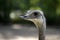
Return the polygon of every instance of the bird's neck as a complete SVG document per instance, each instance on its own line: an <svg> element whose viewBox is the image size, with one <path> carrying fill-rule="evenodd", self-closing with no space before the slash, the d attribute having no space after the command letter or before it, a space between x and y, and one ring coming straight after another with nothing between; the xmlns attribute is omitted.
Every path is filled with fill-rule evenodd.
<svg viewBox="0 0 60 40"><path fill-rule="evenodd" d="M43 22L40 20L37 19L33 20L33 21L37 28L39 33L38 32L39 36L38 34L39 37L39 40L45 40L44 32L43 27Z"/></svg>
<svg viewBox="0 0 60 40"><path fill-rule="evenodd" d="M41 27L43 22L42 21L38 19L34 19L32 22L36 25L37 28Z"/></svg>

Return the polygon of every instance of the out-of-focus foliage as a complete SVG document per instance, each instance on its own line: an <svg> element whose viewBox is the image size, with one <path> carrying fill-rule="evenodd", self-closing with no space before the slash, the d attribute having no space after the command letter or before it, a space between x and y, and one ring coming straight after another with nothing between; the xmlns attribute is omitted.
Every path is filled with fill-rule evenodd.
<svg viewBox="0 0 60 40"><path fill-rule="evenodd" d="M40 5L39 7L40 3L40 0L30 0L30 10L41 10Z"/></svg>
<svg viewBox="0 0 60 40"><path fill-rule="evenodd" d="M8 23L10 21L9 14L11 10L11 7L10 0L0 0L0 11L1 13L0 14L4 16L2 16L0 17L1 21L0 22Z"/></svg>
<svg viewBox="0 0 60 40"><path fill-rule="evenodd" d="M12 0L12 4L14 9L19 9L23 11L29 9L30 4L29 6L29 0Z"/></svg>
<svg viewBox="0 0 60 40"><path fill-rule="evenodd" d="M47 18L47 22L50 24L59 24L60 22L60 21L57 21L60 19L57 15L57 11L56 13L58 6L59 3L58 0L41 0L40 3L40 5L45 14L46 18ZM59 9L59 11L60 11L60 10ZM59 16L60 16L60 15L59 14Z"/></svg>
<svg viewBox="0 0 60 40"><path fill-rule="evenodd" d="M20 14L24 14L26 12L24 11L31 10L42 10L44 13L46 17L47 21L47 23L52 24L59 24L60 23L59 19L60 21L60 0L0 0L0 16L1 14L0 18L1 20L0 21L5 22L9 22L6 20L10 20L10 16L9 16L11 12L12 14L12 10L19 10L23 13ZM13 14L17 17L14 17L18 19L19 18L15 15L18 15L18 13L15 13ZM11 15L11 17L12 17L12 16Z"/></svg>
<svg viewBox="0 0 60 40"><path fill-rule="evenodd" d="M41 8L39 7L30 7L30 10L41 10Z"/></svg>
<svg viewBox="0 0 60 40"><path fill-rule="evenodd" d="M58 5L56 10L57 16L60 16L60 5Z"/></svg>
<svg viewBox="0 0 60 40"><path fill-rule="evenodd" d="M19 17L21 14L20 10L13 10L12 12L11 10L10 17L12 20L15 20L19 19Z"/></svg>

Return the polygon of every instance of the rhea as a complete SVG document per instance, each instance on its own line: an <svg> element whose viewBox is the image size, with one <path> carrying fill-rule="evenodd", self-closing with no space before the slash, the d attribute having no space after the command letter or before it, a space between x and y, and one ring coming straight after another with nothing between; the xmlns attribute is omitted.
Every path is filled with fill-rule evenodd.
<svg viewBox="0 0 60 40"><path fill-rule="evenodd" d="M45 17L43 13L43 11L39 10L28 10L24 16L20 16L20 18L22 18L26 20L32 21L36 26L38 30L39 34L38 33L39 39L40 40L45 40L45 36L46 26L46 21Z"/></svg>

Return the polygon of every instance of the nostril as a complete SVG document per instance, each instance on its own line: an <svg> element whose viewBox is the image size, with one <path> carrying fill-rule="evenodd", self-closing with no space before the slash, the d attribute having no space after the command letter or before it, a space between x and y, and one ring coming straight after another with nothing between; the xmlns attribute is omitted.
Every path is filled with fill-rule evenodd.
<svg viewBox="0 0 60 40"><path fill-rule="evenodd" d="M25 19L27 16L24 16Z"/></svg>

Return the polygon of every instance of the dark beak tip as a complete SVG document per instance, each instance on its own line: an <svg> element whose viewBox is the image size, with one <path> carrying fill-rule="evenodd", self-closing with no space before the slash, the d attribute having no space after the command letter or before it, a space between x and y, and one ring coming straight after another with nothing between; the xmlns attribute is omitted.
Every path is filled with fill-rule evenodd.
<svg viewBox="0 0 60 40"><path fill-rule="evenodd" d="M25 19L27 16L24 16Z"/></svg>
<svg viewBox="0 0 60 40"><path fill-rule="evenodd" d="M28 17L26 16L19 16L19 18L23 18L23 19Z"/></svg>

